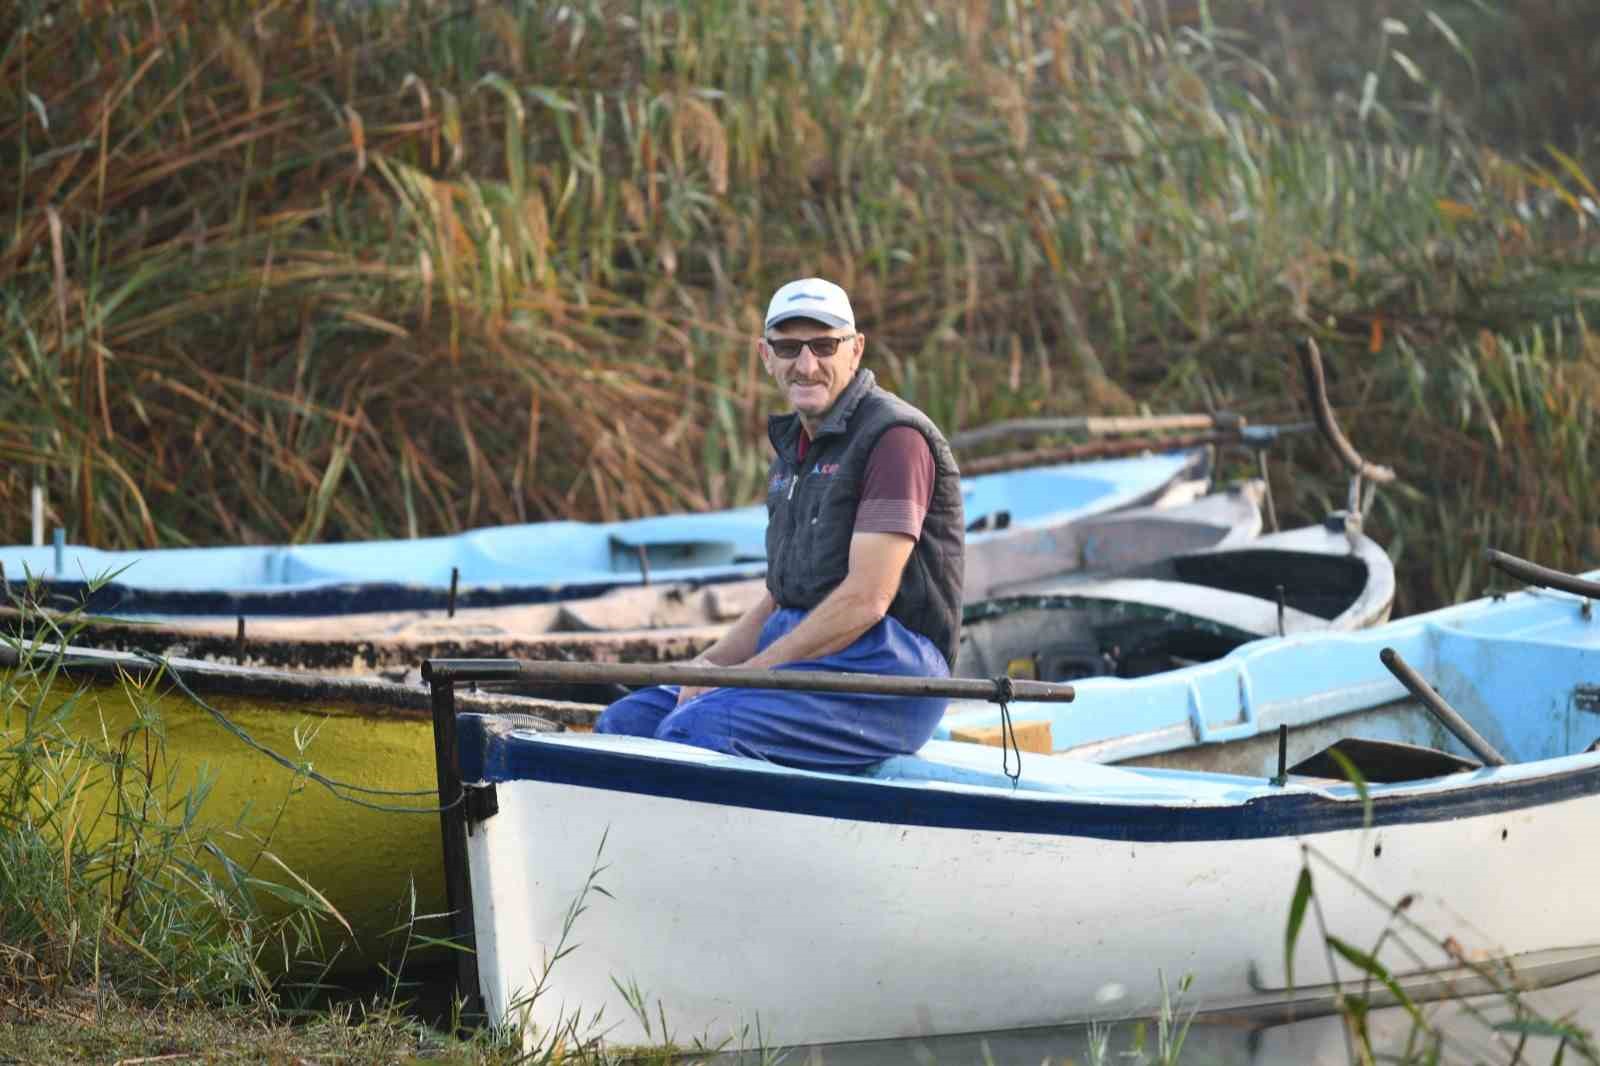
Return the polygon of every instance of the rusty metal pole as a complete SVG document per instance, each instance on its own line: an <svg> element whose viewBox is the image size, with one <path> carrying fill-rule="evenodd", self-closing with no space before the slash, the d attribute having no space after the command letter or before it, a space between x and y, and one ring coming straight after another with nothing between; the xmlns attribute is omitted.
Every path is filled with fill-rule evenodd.
<svg viewBox="0 0 1600 1066"><path fill-rule="evenodd" d="M453 679L428 676L430 687L447 904L451 918L451 938L456 944L456 998L465 998L470 1011L481 1015L483 1011L476 952L470 874L468 865L466 812L460 768Z"/></svg>

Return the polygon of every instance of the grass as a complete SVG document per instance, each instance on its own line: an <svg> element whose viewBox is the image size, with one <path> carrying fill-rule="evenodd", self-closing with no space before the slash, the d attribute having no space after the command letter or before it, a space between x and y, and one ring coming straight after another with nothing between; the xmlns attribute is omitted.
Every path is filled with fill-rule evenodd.
<svg viewBox="0 0 1600 1066"><path fill-rule="evenodd" d="M64 672L64 648L84 624L77 611L44 616L22 594L9 597L23 621L0 637L15 663L0 671L0 983L46 999L87 989L95 1000L118 995L152 1001L270 1008L277 994L276 978L323 953L320 920L338 916L287 867L280 881L254 870L205 815L216 775L187 765L167 747L167 725L158 702L159 677L113 679L113 703L131 706L131 715L102 714L93 684L74 684ZM286 778L284 802L304 783ZM273 796L261 795L261 804L270 824ZM270 833L257 841L262 854L272 844Z"/></svg>
<svg viewBox="0 0 1600 1066"><path fill-rule="evenodd" d="M1385 900L1312 846L1303 844L1303 863L1287 915L1285 934L1285 967L1293 983L1292 959L1310 917L1338 1002L1342 1035L1349 1062L1367 1064L1390 1060L1402 1063L1479 1062L1531 1063L1600 1062L1600 1046L1593 1032L1568 1018L1549 1016L1532 1005L1510 966L1480 960L1454 938L1426 927L1408 915L1413 899ZM1389 920L1370 946L1351 943L1328 925L1315 886L1324 879L1341 882L1389 912ZM1422 967L1428 958L1444 957L1484 985L1482 993L1448 996L1452 1025L1446 1026L1439 1010L1412 997L1395 973ZM1381 1038L1369 1022L1380 1004L1405 1015L1398 1036L1391 1025ZM1365 802L1366 786L1353 771L1352 776Z"/></svg>

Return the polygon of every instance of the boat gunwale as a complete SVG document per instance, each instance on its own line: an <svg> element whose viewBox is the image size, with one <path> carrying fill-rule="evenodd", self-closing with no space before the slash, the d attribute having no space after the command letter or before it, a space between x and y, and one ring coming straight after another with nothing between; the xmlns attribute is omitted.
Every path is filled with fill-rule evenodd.
<svg viewBox="0 0 1600 1066"><path fill-rule="evenodd" d="M286 702L316 701L315 706L293 706L294 713L311 714L349 713L364 717L432 721L431 689L372 677L322 674L83 648L28 643L28 656L48 659L61 654L57 672L68 678L111 684L125 677L142 684L164 676L180 694L185 687L197 694L266 699ZM465 711L515 718L519 727L548 732L572 725L590 726L599 710L591 705L484 691L461 691L456 694L457 705ZM0 670L17 670L26 658L16 643L0 638Z"/></svg>
<svg viewBox="0 0 1600 1066"><path fill-rule="evenodd" d="M1346 795L1304 786L1259 792L1240 802L1183 802L1105 798L1097 801L1068 794L976 784L935 788L924 782L779 768L729 757L689 760L568 742L571 738L516 735L515 731L491 728L488 716L463 714L457 718L463 781L480 786L526 781L780 813L884 824L1146 843L1172 843L1291 837L1492 815L1600 795L1600 753L1587 753L1454 775L1442 778L1367 787L1365 802L1352 785L1335 786ZM1162 771L1128 769L1126 773L1160 781ZM1265 779L1239 776L1239 782L1265 787ZM1549 767L1529 774L1529 766Z"/></svg>

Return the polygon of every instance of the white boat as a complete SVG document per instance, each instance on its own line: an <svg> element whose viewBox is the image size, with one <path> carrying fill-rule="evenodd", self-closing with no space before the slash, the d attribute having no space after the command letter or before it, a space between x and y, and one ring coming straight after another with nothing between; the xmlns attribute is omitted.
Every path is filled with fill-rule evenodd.
<svg viewBox="0 0 1600 1066"><path fill-rule="evenodd" d="M466 788L462 917L476 935L475 984L492 1019L522 1026L530 1043L557 1033L618 1043L754 1041L774 1046L952 1034L1150 1016L1162 1005L1162 982L1192 977L1187 1002L1203 1010L1325 1010L1342 982L1362 975L1307 931L1285 952L1286 919L1308 861L1326 931L1374 953L1404 987L1440 995L1491 963L1538 984L1600 971L1600 911L1592 903L1600 853L1581 845L1600 813L1600 629L1586 600L1568 593L1524 592L1463 605L1356 633L1296 635L1250 643L1220 660L1140 679L1091 678L1070 707L1012 706L1018 720L1086 721L1133 736L1161 735L1175 722L1189 732L1169 756L1250 740L1282 723L1353 723L1378 710L1425 722L1417 701L1379 662L1380 648L1395 648L1513 762L1482 767L1437 724L1412 774L1365 787L1290 771L1284 778L1123 766L1027 755L1014 782L1002 770L1017 754L939 740L860 775L813 773L646 739L533 733L482 715L453 718ZM1439 933L1436 940L1388 935L1403 897L1408 920ZM1287 761L1310 771L1317 753L1303 749Z"/></svg>
<svg viewBox="0 0 1600 1066"><path fill-rule="evenodd" d="M1257 536L1242 526L1216 543L1041 580L1015 582L995 587L985 600L968 602L955 671L962 676L992 676L1003 673L1049 681L1069 681L1106 675L1137 677L1223 656L1243 644L1264 636L1364 629L1388 620L1395 592L1394 566L1384 550L1359 530L1346 528L1344 512L1336 512L1321 524ZM1214 493L1198 503L1227 499L1227 493ZM1109 529L1118 516L1100 520Z"/></svg>

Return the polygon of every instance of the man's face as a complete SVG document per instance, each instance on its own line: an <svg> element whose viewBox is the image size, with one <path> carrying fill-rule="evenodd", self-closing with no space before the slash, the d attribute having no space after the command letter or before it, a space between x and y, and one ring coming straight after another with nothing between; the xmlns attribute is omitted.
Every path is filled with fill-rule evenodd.
<svg viewBox="0 0 1600 1066"><path fill-rule="evenodd" d="M808 425L812 425L828 412L851 381L860 363L864 349L865 336L847 328L831 328L809 319L791 319L769 328L760 346L764 363L791 405ZM832 355L820 358L808 343L792 358L784 358L774 346L774 342L810 340L819 338L841 339Z"/></svg>

